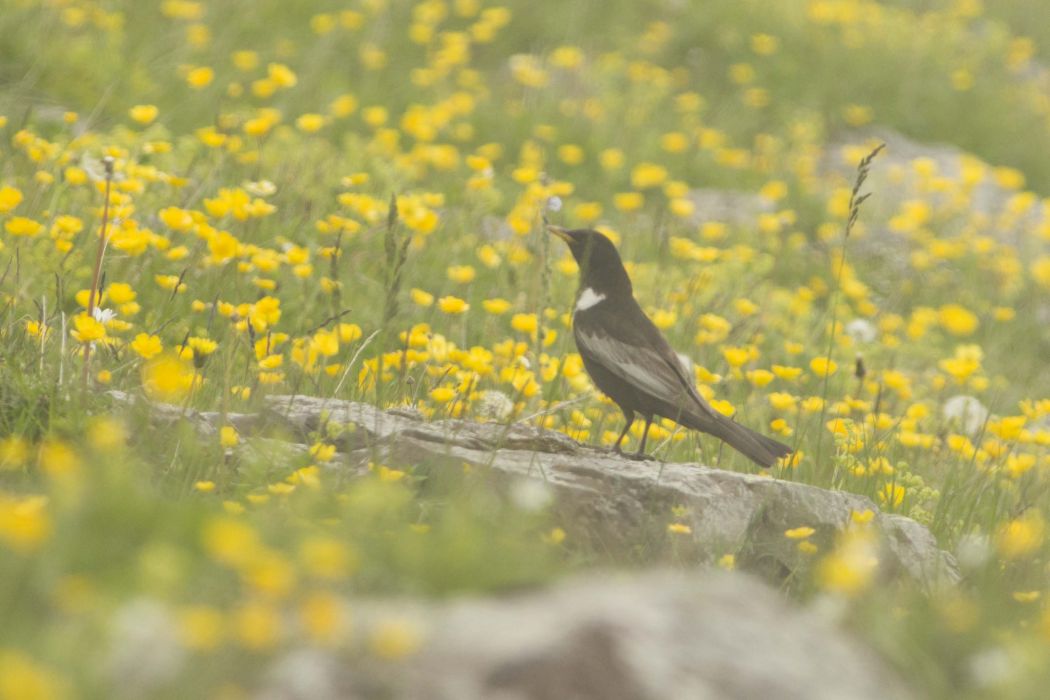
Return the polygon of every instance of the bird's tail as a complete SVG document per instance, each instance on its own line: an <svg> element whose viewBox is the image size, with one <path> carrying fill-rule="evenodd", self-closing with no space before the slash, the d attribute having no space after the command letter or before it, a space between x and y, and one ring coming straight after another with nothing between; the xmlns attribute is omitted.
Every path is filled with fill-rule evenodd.
<svg viewBox="0 0 1050 700"><path fill-rule="evenodd" d="M792 449L783 443L754 431L720 414L700 418L693 416L683 417L682 423L690 427L710 434L720 439L762 467L769 468L781 458L792 453Z"/></svg>

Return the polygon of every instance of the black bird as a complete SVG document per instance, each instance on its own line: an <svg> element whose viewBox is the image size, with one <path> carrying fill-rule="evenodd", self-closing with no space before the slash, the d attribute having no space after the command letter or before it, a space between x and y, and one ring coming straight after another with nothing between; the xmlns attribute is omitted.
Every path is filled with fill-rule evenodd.
<svg viewBox="0 0 1050 700"><path fill-rule="evenodd" d="M585 229L574 230L548 225L548 230L566 242L580 268L580 282L573 318L575 341L585 367L594 384L617 404L625 416L626 424L613 449L622 454L620 444L639 413L645 418L646 424L636 458L644 458L646 438L654 416L669 418L682 425L715 436L763 467L769 467L793 451L788 446L740 425L714 409L699 393L677 354L634 299L632 284L615 247L607 237L597 231Z"/></svg>

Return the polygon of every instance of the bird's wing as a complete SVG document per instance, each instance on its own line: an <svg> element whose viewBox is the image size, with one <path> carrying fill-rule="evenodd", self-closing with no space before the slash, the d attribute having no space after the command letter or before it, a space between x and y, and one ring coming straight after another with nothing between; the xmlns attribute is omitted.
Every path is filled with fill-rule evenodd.
<svg viewBox="0 0 1050 700"><path fill-rule="evenodd" d="M714 411L699 395L676 355L660 332L635 304L636 313L619 313L605 304L601 304L574 315L574 335L580 352L588 354L593 361L645 394L690 413L710 414Z"/></svg>

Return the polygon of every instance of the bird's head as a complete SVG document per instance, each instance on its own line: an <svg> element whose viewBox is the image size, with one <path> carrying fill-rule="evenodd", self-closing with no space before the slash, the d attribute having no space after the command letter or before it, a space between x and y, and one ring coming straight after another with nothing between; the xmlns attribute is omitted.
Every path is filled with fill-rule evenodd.
<svg viewBox="0 0 1050 700"><path fill-rule="evenodd" d="M580 269L580 287L589 287L599 292L616 294L621 293L632 294L632 286L617 250L611 240L600 232L589 229L579 229L571 230L552 225L546 225L549 232L566 242Z"/></svg>

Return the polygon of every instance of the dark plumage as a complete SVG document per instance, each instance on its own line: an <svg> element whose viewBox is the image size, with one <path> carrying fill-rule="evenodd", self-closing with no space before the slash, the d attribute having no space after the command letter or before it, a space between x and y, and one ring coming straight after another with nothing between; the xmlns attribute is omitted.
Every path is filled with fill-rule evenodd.
<svg viewBox="0 0 1050 700"><path fill-rule="evenodd" d="M715 436L763 467L770 467L780 458L793 452L788 446L736 423L714 409L698 393L680 358L634 299L631 281L612 242L601 233L591 230L569 230L549 225L549 230L567 243L580 268L580 284L573 319L575 341L585 367L595 385L618 405L627 420L613 450L619 453L624 437L639 413L646 419L646 425L636 457L643 457L646 439L654 415L668 418L682 425Z"/></svg>

